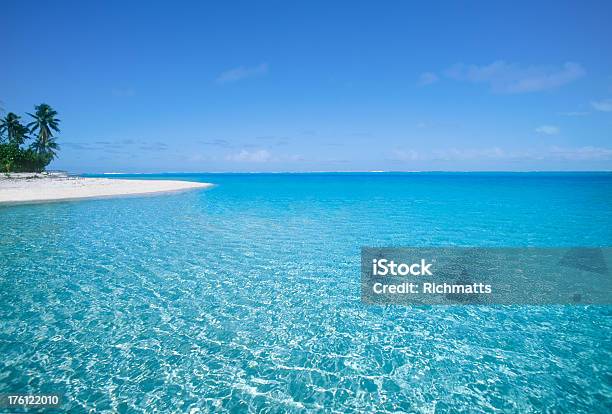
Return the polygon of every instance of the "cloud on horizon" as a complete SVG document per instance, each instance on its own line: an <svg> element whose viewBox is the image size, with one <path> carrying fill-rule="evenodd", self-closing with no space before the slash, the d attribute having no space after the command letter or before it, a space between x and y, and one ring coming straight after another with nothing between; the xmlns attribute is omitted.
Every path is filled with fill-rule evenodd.
<svg viewBox="0 0 612 414"><path fill-rule="evenodd" d="M253 67L240 67L231 69L223 72L216 78L215 82L219 84L224 84L228 83L235 82L245 79L264 75L268 73L269 67L267 63L262 63L258 65Z"/></svg>
<svg viewBox="0 0 612 414"><path fill-rule="evenodd" d="M550 156L564 160L579 161L602 160L612 160L612 149L589 146L577 148L570 148L554 147L550 148Z"/></svg>
<svg viewBox="0 0 612 414"><path fill-rule="evenodd" d="M486 160L511 160L538 161L547 160L570 161L605 161L612 160L612 149L592 146L576 147L564 147L553 146L543 149L529 149L521 151L508 151L498 147L486 148L453 148L438 150L434 150L430 152L420 152L413 150L408 150L396 149L391 152L390 161L399 161L403 162L416 161L432 161L436 160L451 161Z"/></svg>
<svg viewBox="0 0 612 414"><path fill-rule="evenodd" d="M416 161L421 159L421 154L418 152L414 150L408 150L396 149L391 152L393 153L392 154L391 159L395 161Z"/></svg>
<svg viewBox="0 0 612 414"><path fill-rule="evenodd" d="M249 151L244 149L237 153L227 155L225 159L228 161L237 162L243 162L262 163L270 161L272 157L271 153L265 149L261 149L253 151Z"/></svg>
<svg viewBox="0 0 612 414"><path fill-rule="evenodd" d="M561 66L522 66L516 63L509 63L499 60L487 65L474 65L456 64L444 72L446 77L459 81L489 85L491 92L511 94L535 92L553 89L572 82L584 76L586 71L579 63L567 62Z"/></svg>
<svg viewBox="0 0 612 414"><path fill-rule="evenodd" d="M238 152L226 155L224 159L227 161L239 163L294 163L298 162L301 163L311 161L298 154L272 154L269 150L261 148L251 150L244 148Z"/></svg>

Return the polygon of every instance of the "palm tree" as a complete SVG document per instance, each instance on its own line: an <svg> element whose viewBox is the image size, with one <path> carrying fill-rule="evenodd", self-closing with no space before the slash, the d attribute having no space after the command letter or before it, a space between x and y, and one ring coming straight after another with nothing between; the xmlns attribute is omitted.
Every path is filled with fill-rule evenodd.
<svg viewBox="0 0 612 414"><path fill-rule="evenodd" d="M56 143L56 138L51 137L46 140L44 144L38 140L34 142L31 146L35 153L45 159L47 165L57 156L57 152L60 148L59 144Z"/></svg>
<svg viewBox="0 0 612 414"><path fill-rule="evenodd" d="M2 137L6 134L9 144L17 145L18 146L22 145L27 138L29 138L26 134L30 131L26 127L19 122L20 117L10 111L4 118L0 119L0 137Z"/></svg>
<svg viewBox="0 0 612 414"><path fill-rule="evenodd" d="M60 120L56 118L57 112L48 105L43 103L42 104L35 106L35 114L27 113L35 120L27 125L31 132L37 134L35 141L31 146L38 155L45 156L50 162L56 155L56 150L60 148L53 137L53 132L60 132L58 124L59 124Z"/></svg>

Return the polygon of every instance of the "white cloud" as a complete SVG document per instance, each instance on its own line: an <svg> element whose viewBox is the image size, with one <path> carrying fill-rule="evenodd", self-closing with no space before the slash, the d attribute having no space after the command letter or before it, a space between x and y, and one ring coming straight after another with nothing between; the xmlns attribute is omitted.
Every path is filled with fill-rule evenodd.
<svg viewBox="0 0 612 414"><path fill-rule="evenodd" d="M420 159L420 156L418 152L413 150L405 150L397 149L393 151L392 155L392 159L398 161L415 161Z"/></svg>
<svg viewBox="0 0 612 414"><path fill-rule="evenodd" d="M231 154L226 157L226 160L236 162L246 162L261 163L271 161L272 157L270 153L267 150L263 149L252 151L242 149L239 153Z"/></svg>
<svg viewBox="0 0 612 414"><path fill-rule="evenodd" d="M552 147L550 150L550 157L566 160L577 161L600 160L612 160L612 149L598 147L586 146L585 147L573 148L568 148Z"/></svg>
<svg viewBox="0 0 612 414"><path fill-rule="evenodd" d="M430 72L425 72L420 75L418 83L419 86L424 86L432 84L438 81L439 77L434 73Z"/></svg>
<svg viewBox="0 0 612 414"><path fill-rule="evenodd" d="M435 150L425 153L419 153L413 150L405 150L398 149L394 150L390 159L394 161L432 161L436 160L453 161L488 160L511 161L519 161L534 160L541 161L545 160L578 161L605 161L612 160L612 149L599 147L587 146L581 147L567 148L552 146L552 147L536 149L531 148L520 150L509 151L498 147L484 148L452 148Z"/></svg>
<svg viewBox="0 0 612 414"><path fill-rule="evenodd" d="M470 148L462 149L452 148L450 149L433 151L432 155L434 159L453 160L462 160L485 159L497 159L506 157L507 155L505 151L497 147L490 148L478 148L474 149Z"/></svg>
<svg viewBox="0 0 612 414"><path fill-rule="evenodd" d="M605 100L591 102L592 107L596 110L599 111L608 112L612 112L612 99L603 99Z"/></svg>
<svg viewBox="0 0 612 414"><path fill-rule="evenodd" d="M550 125L543 125L536 128L535 131L536 132L540 134L549 135L555 135L559 133L560 132L560 128L556 126Z"/></svg>
<svg viewBox="0 0 612 414"><path fill-rule="evenodd" d="M260 63L262 64L252 67L240 67L228 70L223 72L216 78L216 82L220 84L234 82L248 78L264 75L268 73L268 63Z"/></svg>
<svg viewBox="0 0 612 414"><path fill-rule="evenodd" d="M585 75L585 69L578 63L568 62L559 67L551 66L524 66L514 63L508 63L504 61L496 61L490 64L482 66L472 65L456 64L445 72L446 76L456 80L478 83L488 84L492 91L498 93L521 93L542 91L556 88L569 83Z"/></svg>

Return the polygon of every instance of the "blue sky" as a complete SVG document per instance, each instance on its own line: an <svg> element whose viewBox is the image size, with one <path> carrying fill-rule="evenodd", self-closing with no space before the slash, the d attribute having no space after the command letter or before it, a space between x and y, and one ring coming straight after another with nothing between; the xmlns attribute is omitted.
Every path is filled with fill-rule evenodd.
<svg viewBox="0 0 612 414"><path fill-rule="evenodd" d="M60 157L50 167L77 172L241 171L474 170L612 170L612 2L406 2L310 1L246 2L21 2L5 2L0 15L0 38L4 40L0 68L0 100L4 109L22 114L44 101L58 110L62 123Z"/></svg>

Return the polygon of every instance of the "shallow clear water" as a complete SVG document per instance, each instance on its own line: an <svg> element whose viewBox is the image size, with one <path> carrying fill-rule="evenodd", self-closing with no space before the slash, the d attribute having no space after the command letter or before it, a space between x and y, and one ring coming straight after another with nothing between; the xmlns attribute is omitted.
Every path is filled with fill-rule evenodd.
<svg viewBox="0 0 612 414"><path fill-rule="evenodd" d="M0 207L0 392L56 392L64 395L64 409L122 412L165 412L266 410L272 412L320 410L334 411L483 412L610 412L612 408L612 308L603 306L495 307L374 307L360 303L359 268L360 246L612 246L612 174L218 174L139 176L133 178L184 179L217 183L215 188L167 195Z"/></svg>

